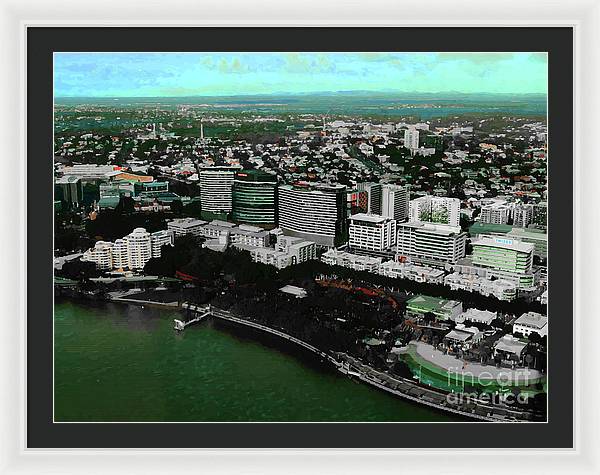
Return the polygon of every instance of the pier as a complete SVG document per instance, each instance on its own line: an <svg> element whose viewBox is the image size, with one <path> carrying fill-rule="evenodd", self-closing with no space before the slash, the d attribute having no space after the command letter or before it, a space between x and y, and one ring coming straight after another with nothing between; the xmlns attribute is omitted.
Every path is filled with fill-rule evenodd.
<svg viewBox="0 0 600 475"><path fill-rule="evenodd" d="M191 312L201 314L190 320L184 321L178 319L174 319L174 329L178 331L183 331L186 327L190 325L201 321L210 315L211 316L210 305L206 306L202 306L192 305L186 302L182 304L182 308L184 308Z"/></svg>

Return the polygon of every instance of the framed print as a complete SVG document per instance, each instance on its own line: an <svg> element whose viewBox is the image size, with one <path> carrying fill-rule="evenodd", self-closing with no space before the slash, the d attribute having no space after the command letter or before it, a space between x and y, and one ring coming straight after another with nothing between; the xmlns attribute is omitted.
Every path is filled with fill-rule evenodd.
<svg viewBox="0 0 600 475"><path fill-rule="evenodd" d="M214 471L233 467L235 457L258 469L259 457L285 463L306 454L322 454L324 469L335 473L334 456L353 460L345 473L376 460L384 466L402 459L418 468L418 453L438 454L452 454L463 471L473 470L459 456L493 460L508 452L531 470L527 455L544 453L556 472L585 456L578 391L583 387L578 347L584 352L593 327L581 315L582 290L591 284L577 273L585 213L575 187L581 170L576 146L582 119L577 115L578 33L588 31L574 24L524 25L344 24L216 24L192 25L79 25L25 24L23 31L23 240L23 393L22 462L31 464L28 453L98 453L149 454L157 460L156 471L183 452L193 459L230 454Z"/></svg>

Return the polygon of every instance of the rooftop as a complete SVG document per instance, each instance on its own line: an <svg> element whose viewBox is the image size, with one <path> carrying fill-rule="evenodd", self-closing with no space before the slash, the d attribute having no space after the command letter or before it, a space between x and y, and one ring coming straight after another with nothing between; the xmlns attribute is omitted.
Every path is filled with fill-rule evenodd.
<svg viewBox="0 0 600 475"><path fill-rule="evenodd" d="M450 309L461 303L457 301L441 299L442 298L423 295L417 295L407 301L407 306L411 307L415 307L427 311L438 311L445 308Z"/></svg>
<svg viewBox="0 0 600 475"><path fill-rule="evenodd" d="M307 293L306 290L300 287L295 286L291 285L287 285L279 289L281 292L293 295L297 298L302 298L306 297Z"/></svg>
<svg viewBox="0 0 600 475"><path fill-rule="evenodd" d="M391 219L391 218L383 216L372 214L362 213L358 213L351 216L350 219L352 221L363 221L373 223L383 223Z"/></svg>
<svg viewBox="0 0 600 475"><path fill-rule="evenodd" d="M503 351L505 352L520 355L521 353L526 347L528 343L522 341L516 338L511 335L503 335L495 344L493 349Z"/></svg>
<svg viewBox="0 0 600 475"><path fill-rule="evenodd" d="M411 221L413 222L398 223L398 227L410 227L416 229L420 229L446 235L457 234L461 234L461 228L458 226L453 226L442 224L436 224L423 222Z"/></svg>
<svg viewBox="0 0 600 475"><path fill-rule="evenodd" d="M473 247L478 246L494 247L528 253L534 251L534 245L531 243L526 243L515 239L493 236L482 236L478 239L472 240Z"/></svg>
<svg viewBox="0 0 600 475"><path fill-rule="evenodd" d="M547 316L534 312L527 312L520 316L514 323L515 324L525 325L531 327L535 328L540 329L544 328L547 324Z"/></svg>

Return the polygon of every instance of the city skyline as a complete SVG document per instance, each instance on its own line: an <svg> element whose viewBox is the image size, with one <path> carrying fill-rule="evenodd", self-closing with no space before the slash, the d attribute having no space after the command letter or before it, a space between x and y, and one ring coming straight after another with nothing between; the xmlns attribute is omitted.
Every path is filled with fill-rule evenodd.
<svg viewBox="0 0 600 475"><path fill-rule="evenodd" d="M543 53L235 53L54 53L54 97L153 97L220 96L351 92L441 94L446 93L479 94L547 94L547 55Z"/></svg>

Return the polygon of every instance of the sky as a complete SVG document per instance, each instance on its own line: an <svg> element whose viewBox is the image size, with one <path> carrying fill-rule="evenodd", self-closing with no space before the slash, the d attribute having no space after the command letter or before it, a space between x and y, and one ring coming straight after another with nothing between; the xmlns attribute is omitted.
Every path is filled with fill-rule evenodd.
<svg viewBox="0 0 600 475"><path fill-rule="evenodd" d="M54 97L169 97L249 95L349 91L436 93L452 92L469 93L506 93L510 94L547 93L547 55L543 53L255 53L54 53Z"/></svg>

